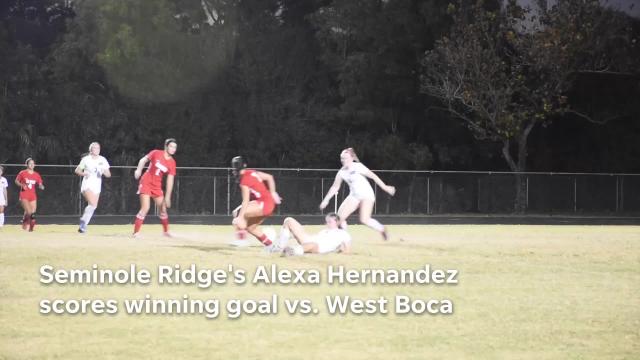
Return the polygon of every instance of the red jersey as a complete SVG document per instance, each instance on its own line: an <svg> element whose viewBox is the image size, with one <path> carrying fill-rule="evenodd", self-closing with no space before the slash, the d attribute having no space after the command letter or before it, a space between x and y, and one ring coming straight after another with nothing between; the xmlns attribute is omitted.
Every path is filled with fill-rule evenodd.
<svg viewBox="0 0 640 360"><path fill-rule="evenodd" d="M253 200L265 201L269 201L273 202L272 196L269 190L265 184L261 179L255 170L245 168L241 176L240 183L241 187L243 185L249 187L250 191L250 199Z"/></svg>
<svg viewBox="0 0 640 360"><path fill-rule="evenodd" d="M161 188L162 184L162 180L165 174L176 175L176 163L173 158L167 159L164 156L164 150L153 150L145 156L150 160L150 165L140 180L153 188Z"/></svg>
<svg viewBox="0 0 640 360"><path fill-rule="evenodd" d="M36 186L44 184L40 175L40 174L34 171L33 173L29 173L28 170L22 170L17 175L16 179L19 183L23 185L19 197L22 199L35 200L36 196Z"/></svg>

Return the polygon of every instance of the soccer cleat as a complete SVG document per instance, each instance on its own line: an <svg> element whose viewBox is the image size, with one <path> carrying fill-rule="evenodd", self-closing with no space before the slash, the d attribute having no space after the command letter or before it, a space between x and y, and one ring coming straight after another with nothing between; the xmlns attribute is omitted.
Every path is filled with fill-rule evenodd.
<svg viewBox="0 0 640 360"><path fill-rule="evenodd" d="M141 234L138 232L134 232L136 233L133 233L132 237L135 239L139 239L141 238Z"/></svg>
<svg viewBox="0 0 640 360"><path fill-rule="evenodd" d="M389 235L385 226L383 230L381 233L382 236L384 241L388 241L389 239Z"/></svg>
<svg viewBox="0 0 640 360"><path fill-rule="evenodd" d="M78 229L78 233L79 233L83 234L87 232L87 230L86 223L82 220L80 220L79 228Z"/></svg>
<svg viewBox="0 0 640 360"><path fill-rule="evenodd" d="M264 251L268 253L282 253L283 251L283 249L272 243L272 244L264 246Z"/></svg>

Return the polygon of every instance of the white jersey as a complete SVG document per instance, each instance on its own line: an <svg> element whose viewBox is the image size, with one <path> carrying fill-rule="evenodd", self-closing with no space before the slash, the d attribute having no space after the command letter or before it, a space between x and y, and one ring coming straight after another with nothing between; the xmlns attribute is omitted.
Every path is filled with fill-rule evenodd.
<svg viewBox="0 0 640 360"><path fill-rule="evenodd" d="M79 169L89 174L82 179L81 192L88 190L90 190L96 194L101 192L102 175L104 171L110 168L108 161L102 156L95 157L88 155L83 157L79 165Z"/></svg>
<svg viewBox="0 0 640 360"><path fill-rule="evenodd" d="M342 244L349 245L351 244L351 238L347 231L340 229L325 229L320 232L312 237L308 242L312 242L318 244L318 253L322 254L334 252L338 250Z"/></svg>
<svg viewBox="0 0 640 360"><path fill-rule="evenodd" d="M375 194L369 182L364 174L370 170L366 166L359 162L352 162L349 167L340 169L338 173L341 178L349 185L350 191L350 196L352 196L359 200L368 199L375 200Z"/></svg>
<svg viewBox="0 0 640 360"><path fill-rule="evenodd" d="M6 206L7 204L7 200L4 195L5 189L9 188L8 187L8 183L5 177L0 176L0 206Z"/></svg>

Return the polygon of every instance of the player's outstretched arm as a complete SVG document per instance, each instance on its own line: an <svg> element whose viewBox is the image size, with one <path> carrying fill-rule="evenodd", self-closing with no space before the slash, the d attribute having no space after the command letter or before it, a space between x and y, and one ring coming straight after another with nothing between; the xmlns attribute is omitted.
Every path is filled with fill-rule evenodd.
<svg viewBox="0 0 640 360"><path fill-rule="evenodd" d="M329 189L326 195L322 201L319 207L322 209L326 208L331 198L337 194L340 188L342 182L342 178L337 173L334 182L330 188Z"/></svg>
<svg viewBox="0 0 640 360"><path fill-rule="evenodd" d="M281 203L281 199L279 195L276 190L276 186L274 178L271 174L266 173L258 171L256 171L256 173L259 177L261 181L266 182L269 190L277 205Z"/></svg>
<svg viewBox="0 0 640 360"><path fill-rule="evenodd" d="M81 161L75 169L74 172L77 175L81 177L84 177L90 175L86 172L85 171L84 160L81 160Z"/></svg>
<svg viewBox="0 0 640 360"><path fill-rule="evenodd" d="M149 159L145 154L139 161L136 169L134 173L134 177L136 180L139 179L142 174L142 171L145 166L149 160Z"/></svg>
<svg viewBox="0 0 640 360"><path fill-rule="evenodd" d="M240 185L242 200L242 202L236 218L233 221L233 223L238 229L243 230L246 228L247 224L244 216L246 211L246 209L250 200L250 190L248 186L244 185Z"/></svg>
<svg viewBox="0 0 640 360"><path fill-rule="evenodd" d="M373 172L370 170L368 170L363 174L367 177L371 179L382 189L390 195L392 196L394 195L396 190L395 187L387 185Z"/></svg>
<svg viewBox="0 0 640 360"><path fill-rule="evenodd" d="M107 178L110 178L111 176L110 168L108 167L102 170L102 175Z"/></svg>
<svg viewBox="0 0 640 360"><path fill-rule="evenodd" d="M165 205L168 208L172 207L171 206L171 199L174 183L174 175L167 175L166 186L164 199Z"/></svg>

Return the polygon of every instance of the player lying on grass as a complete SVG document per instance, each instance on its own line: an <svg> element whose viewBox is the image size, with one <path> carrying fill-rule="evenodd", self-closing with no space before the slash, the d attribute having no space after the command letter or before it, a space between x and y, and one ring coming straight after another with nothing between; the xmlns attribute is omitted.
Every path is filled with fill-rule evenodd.
<svg viewBox="0 0 640 360"><path fill-rule="evenodd" d="M308 234L300 223L290 216L284 220L278 242L279 247L283 249L283 254L287 256L298 255L305 253L323 254L335 252L339 252L345 254L349 254L351 250L351 238L347 231L340 228L340 217L335 213L330 213L325 217L326 227L318 233L314 235ZM299 246L287 246L287 243L292 235L296 240Z"/></svg>

